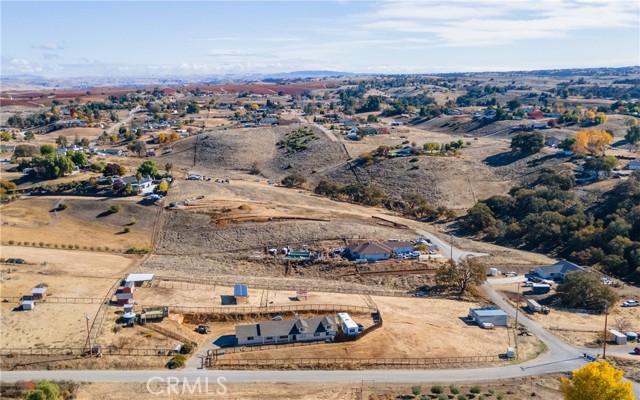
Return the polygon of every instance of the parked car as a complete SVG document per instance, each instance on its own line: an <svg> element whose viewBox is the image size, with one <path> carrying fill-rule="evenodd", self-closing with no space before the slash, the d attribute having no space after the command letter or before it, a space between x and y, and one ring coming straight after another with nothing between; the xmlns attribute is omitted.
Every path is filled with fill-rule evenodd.
<svg viewBox="0 0 640 400"><path fill-rule="evenodd" d="M282 321L283 319L284 318L280 315L277 315L273 317L272 320L275 321Z"/></svg>
<svg viewBox="0 0 640 400"><path fill-rule="evenodd" d="M358 330L359 332L363 332L364 330L364 326L362 324L358 323L357 322Z"/></svg>
<svg viewBox="0 0 640 400"><path fill-rule="evenodd" d="M634 351L636 355L640 355L640 347L636 347L635 346Z"/></svg>
<svg viewBox="0 0 640 400"><path fill-rule="evenodd" d="M203 334L210 333L211 329L210 326L204 325L199 325L196 330L197 330L198 333Z"/></svg>
<svg viewBox="0 0 640 400"><path fill-rule="evenodd" d="M622 307L633 307L640 306L640 302L639 302L635 300L628 300L623 302Z"/></svg>
<svg viewBox="0 0 640 400"><path fill-rule="evenodd" d="M482 323L481 326L481 328L486 329L494 329L494 324L490 323Z"/></svg>

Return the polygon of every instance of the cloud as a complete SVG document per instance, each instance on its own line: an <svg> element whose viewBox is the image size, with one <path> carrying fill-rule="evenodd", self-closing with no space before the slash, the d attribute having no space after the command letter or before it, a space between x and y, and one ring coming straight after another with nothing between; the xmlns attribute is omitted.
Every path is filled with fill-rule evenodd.
<svg viewBox="0 0 640 400"><path fill-rule="evenodd" d="M454 0L445 3L439 2L413 2L391 1L380 3L375 11L360 15L359 23L362 28L372 34L394 33L399 34L420 34L433 39L442 46L455 47L488 46L507 44L524 40L562 38L583 31L638 27L637 4L625 1L603 2L586 1L578 2L540 1L536 3L516 1L511 2Z"/></svg>
<svg viewBox="0 0 640 400"><path fill-rule="evenodd" d="M207 56L222 58L222 59L229 58L237 59L238 58L242 59L247 58L253 58L274 59L279 57L272 53L262 52L249 52L234 50L212 50Z"/></svg>
<svg viewBox="0 0 640 400"><path fill-rule="evenodd" d="M66 49L66 46L64 45L53 43L47 43L45 44L33 45L32 48L36 49L53 51L57 51Z"/></svg>
<svg viewBox="0 0 640 400"><path fill-rule="evenodd" d="M58 57L60 56L54 53L43 53L43 58L46 60L52 60L60 58Z"/></svg>

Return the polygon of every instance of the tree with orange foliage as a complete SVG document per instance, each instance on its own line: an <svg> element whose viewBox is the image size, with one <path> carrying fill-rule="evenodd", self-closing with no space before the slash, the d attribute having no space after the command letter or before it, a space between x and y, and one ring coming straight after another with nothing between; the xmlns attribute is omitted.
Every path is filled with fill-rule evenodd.
<svg viewBox="0 0 640 400"><path fill-rule="evenodd" d="M164 133L159 133L157 137L157 139L158 143L162 143L166 142L166 137Z"/></svg>
<svg viewBox="0 0 640 400"><path fill-rule="evenodd" d="M594 152L600 152L604 150L605 146L609 145L613 143L613 136L605 130L598 130L594 128L589 128L577 132L575 138L575 143L572 148L573 151L577 153Z"/></svg>
<svg viewBox="0 0 640 400"><path fill-rule="evenodd" d="M176 132L171 132L171 133L169 137L169 141L173 142L178 140L180 139L180 135Z"/></svg>
<svg viewBox="0 0 640 400"><path fill-rule="evenodd" d="M560 389L564 395L565 400L633 400L634 396L632 390L634 385L630 382L621 382L623 375L623 371L615 368L605 361L603 362L592 362L573 372L571 380L563 377L560 385Z"/></svg>

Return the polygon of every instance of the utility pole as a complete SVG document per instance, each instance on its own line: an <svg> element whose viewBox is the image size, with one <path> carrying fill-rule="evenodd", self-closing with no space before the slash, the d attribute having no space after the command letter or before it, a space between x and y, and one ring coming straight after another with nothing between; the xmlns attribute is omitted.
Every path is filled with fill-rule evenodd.
<svg viewBox="0 0 640 400"><path fill-rule="evenodd" d="M88 346L89 351L92 351L91 344L90 334L89 321L90 319L87 314L84 314L84 317L86 321L87 336L87 340Z"/></svg>
<svg viewBox="0 0 640 400"><path fill-rule="evenodd" d="M606 354L607 334L608 313L609 307L608 300L605 303L605 322L603 340L603 359L606 359Z"/></svg>
<svg viewBox="0 0 640 400"><path fill-rule="evenodd" d="M517 286L516 307L514 332L514 341L516 352L516 359L518 359L518 346L517 341L518 319L519 310L520 296L520 286L521 288L520 282L517 282Z"/></svg>

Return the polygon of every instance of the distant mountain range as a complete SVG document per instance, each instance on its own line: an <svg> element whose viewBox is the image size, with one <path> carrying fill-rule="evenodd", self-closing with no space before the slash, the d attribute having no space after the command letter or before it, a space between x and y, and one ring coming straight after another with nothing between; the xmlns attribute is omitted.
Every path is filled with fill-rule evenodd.
<svg viewBox="0 0 640 400"><path fill-rule="evenodd" d="M21 74L0 76L4 90L50 89L85 89L99 87L133 87L157 85L166 86L178 86L188 84L220 84L262 82L271 83L284 83L285 81L339 77L370 76L390 75L391 76L408 75L415 76L424 74L361 74L349 72L322 70L307 70L280 73L248 74L194 75L184 76L110 77L69 77L53 78L29 74ZM430 76L470 76L474 75L529 76L550 76L559 77L613 75L613 76L636 75L640 74L640 66L631 66L616 68L582 68L547 70L497 72L429 73Z"/></svg>

